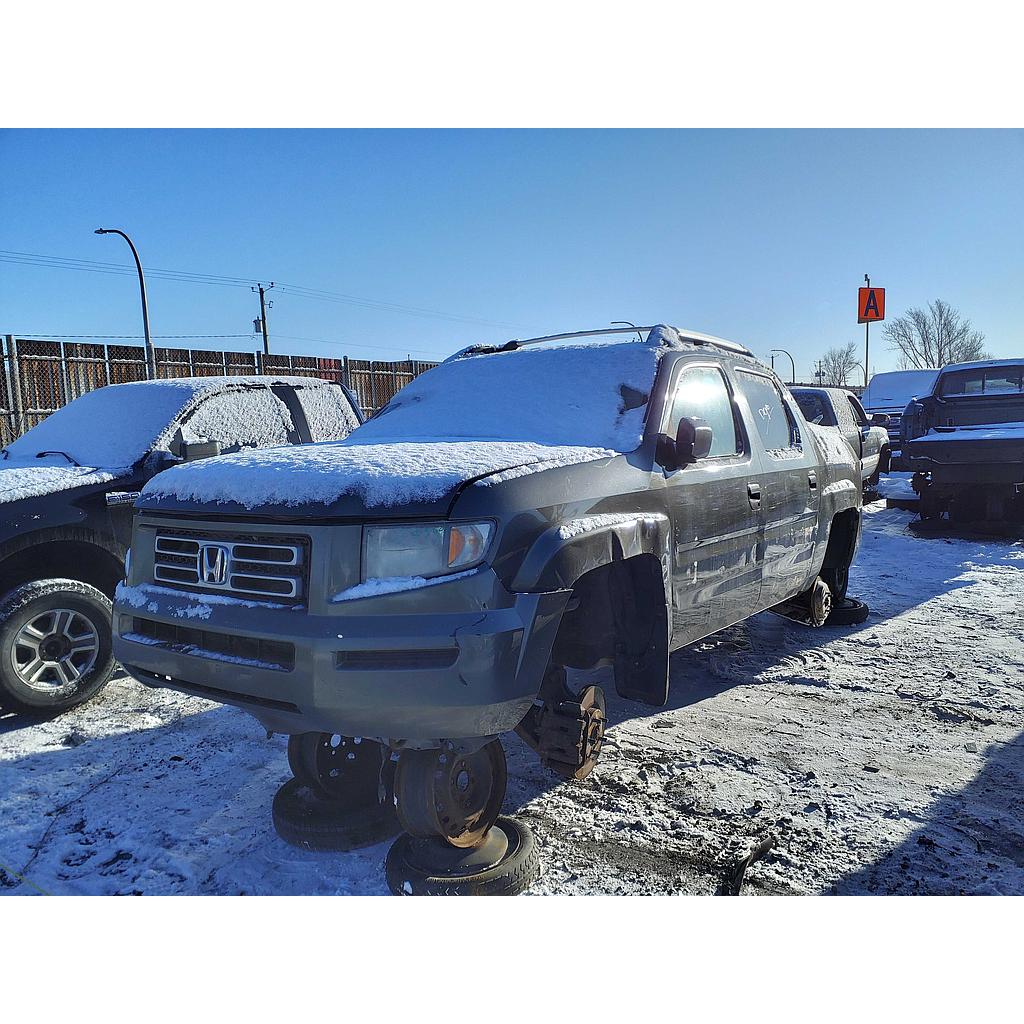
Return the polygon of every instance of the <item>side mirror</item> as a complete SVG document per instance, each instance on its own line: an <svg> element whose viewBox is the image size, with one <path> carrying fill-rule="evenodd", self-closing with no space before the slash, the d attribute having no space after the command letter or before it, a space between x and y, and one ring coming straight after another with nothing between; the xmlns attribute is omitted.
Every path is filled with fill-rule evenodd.
<svg viewBox="0 0 1024 1024"><path fill-rule="evenodd" d="M220 440L210 440L197 442L182 442L180 449L182 462L189 462L216 456L221 453L222 446Z"/></svg>
<svg viewBox="0 0 1024 1024"><path fill-rule="evenodd" d="M671 447L671 465L666 464L666 468L677 469L707 457L711 449L713 438L712 428L701 421L684 416L679 423L674 441L662 446L664 450Z"/></svg>
<svg viewBox="0 0 1024 1024"><path fill-rule="evenodd" d="M148 453L145 457L142 464L143 472L149 476L152 476L176 464L180 459L169 451L157 449Z"/></svg>
<svg viewBox="0 0 1024 1024"><path fill-rule="evenodd" d="M884 414L873 414L870 418L870 425L886 427L888 424L889 417Z"/></svg>

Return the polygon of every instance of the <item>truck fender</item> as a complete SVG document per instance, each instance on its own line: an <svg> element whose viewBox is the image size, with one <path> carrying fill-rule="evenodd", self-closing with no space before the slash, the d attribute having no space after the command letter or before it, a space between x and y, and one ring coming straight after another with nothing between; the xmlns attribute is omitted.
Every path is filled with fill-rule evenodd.
<svg viewBox="0 0 1024 1024"><path fill-rule="evenodd" d="M511 586L512 591L519 593L546 592L571 589L584 574L603 565L643 554L654 554L661 563L667 602L671 600L671 527L668 517L663 513L632 513L596 514L567 520L546 530L538 537L523 560Z"/></svg>

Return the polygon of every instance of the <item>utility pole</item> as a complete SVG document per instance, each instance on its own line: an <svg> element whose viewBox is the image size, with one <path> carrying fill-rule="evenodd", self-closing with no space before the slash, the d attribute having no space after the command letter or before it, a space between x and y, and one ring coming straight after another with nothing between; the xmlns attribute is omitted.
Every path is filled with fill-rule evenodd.
<svg viewBox="0 0 1024 1024"><path fill-rule="evenodd" d="M265 292L275 287L273 281L269 285L265 286L261 283L251 289L254 293L258 291L260 302L260 322L263 340L263 356L270 355L268 329L266 311L268 307L272 307L273 303L267 304L265 300Z"/></svg>
<svg viewBox="0 0 1024 1024"><path fill-rule="evenodd" d="M142 264L137 250L131 238L123 230L98 228L93 232L98 235L109 234L116 234L121 236L129 245L135 261L139 280L145 342L145 357L146 379L156 379L156 365L155 352L151 340L146 287Z"/></svg>
<svg viewBox="0 0 1024 1024"><path fill-rule="evenodd" d="M865 349L864 372L864 386L867 387L868 383L869 347L869 333L870 321L865 321ZM866 273L864 277L866 287L870 288L870 278Z"/></svg>

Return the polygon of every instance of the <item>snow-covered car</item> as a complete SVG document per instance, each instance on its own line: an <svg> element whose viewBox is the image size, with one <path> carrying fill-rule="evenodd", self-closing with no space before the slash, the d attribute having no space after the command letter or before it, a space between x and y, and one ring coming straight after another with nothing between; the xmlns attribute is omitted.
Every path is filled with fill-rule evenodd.
<svg viewBox="0 0 1024 1024"><path fill-rule="evenodd" d="M156 474L172 465L223 452L338 439L350 433L360 422L359 408L345 389L325 381L295 377L242 376L171 379L112 385L88 392L42 421L4 449L0 466L0 707L22 711L61 711L87 700L104 685L114 665L111 643L111 602L116 584L124 577L134 501L139 489Z"/></svg>
<svg viewBox="0 0 1024 1024"><path fill-rule="evenodd" d="M848 445L834 431L808 426L780 380L740 345L666 326L639 328L640 341L601 331L469 348L417 378L345 441L303 449L242 453L170 469L146 485L137 505L130 572L116 599L115 654L135 679L243 707L271 731L290 734L289 762L305 790L337 800L341 817L380 799L411 835L436 837L455 848L478 848L497 819L504 792L505 758L498 736L513 729L558 773L582 779L597 760L605 728L601 688L574 682L576 671L610 665L620 696L654 706L666 704L670 652L767 608L787 604L818 625L844 597L861 530L860 469ZM290 827L304 845L321 839L322 808L294 804ZM258 556L266 568L257 587L244 567ZM506 829L503 849L523 848ZM403 888L416 871L402 860Z"/></svg>
<svg viewBox="0 0 1024 1024"><path fill-rule="evenodd" d="M937 518L948 512L951 519L962 522L983 521L1024 523L1024 358L953 364L942 368L930 393L910 403L905 412L904 460L914 474L912 486L919 495L921 519Z"/></svg>
<svg viewBox="0 0 1024 1024"><path fill-rule="evenodd" d="M831 428L839 433L848 443L860 462L863 485L866 490L874 490L878 483L880 473L889 471L889 435L884 427L872 424L859 400L853 393L840 388L819 387L790 387L791 391L808 423Z"/></svg>
<svg viewBox="0 0 1024 1024"><path fill-rule="evenodd" d="M909 403L918 396L930 393L939 371L935 369L910 369L875 374L859 398L872 423L886 428L889 436L890 463L892 470L905 469L902 462L903 413Z"/></svg>

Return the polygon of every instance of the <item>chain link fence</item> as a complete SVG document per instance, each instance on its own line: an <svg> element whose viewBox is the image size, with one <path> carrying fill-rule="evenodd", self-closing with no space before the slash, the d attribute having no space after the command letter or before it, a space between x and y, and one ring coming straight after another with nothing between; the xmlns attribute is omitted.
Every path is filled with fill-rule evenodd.
<svg viewBox="0 0 1024 1024"><path fill-rule="evenodd" d="M2 337L2 357L0 361L0 445L8 444L50 414L86 392L108 384L145 380L145 353L142 346L21 339L8 335ZM157 347L156 353L157 378L230 375L277 374L323 378L345 385L358 400L367 418L377 412L406 384L437 363L416 360L381 361L237 352Z"/></svg>

